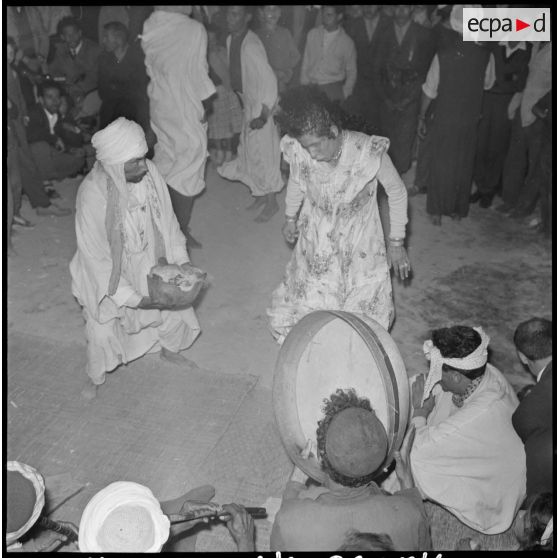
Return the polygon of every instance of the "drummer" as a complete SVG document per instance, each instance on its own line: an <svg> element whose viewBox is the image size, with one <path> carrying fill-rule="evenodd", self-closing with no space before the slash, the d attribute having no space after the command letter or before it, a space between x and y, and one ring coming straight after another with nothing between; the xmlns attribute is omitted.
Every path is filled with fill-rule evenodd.
<svg viewBox="0 0 558 558"><path fill-rule="evenodd" d="M96 151L96 164L80 186L76 203L76 223L77 251L71 262L72 292L83 308L87 346L87 381L81 395L88 400L94 398L107 373L150 352L159 351L162 358L177 365L185 365L190 362L179 353L192 345L201 330L194 311L191 307L179 310L170 305L155 304L148 295L147 276L161 256L187 270L190 265L184 236L173 211L166 183L153 163L145 159L148 148L142 128L130 120L119 118L93 136L92 144Z"/></svg>
<svg viewBox="0 0 558 558"><path fill-rule="evenodd" d="M382 490L374 481L387 455L388 444L386 431L372 409L369 400L358 396L354 390L339 390L324 402L324 417L318 422L317 437L317 452L323 470L327 477L323 486L304 486L307 478L296 466L283 494L283 500L272 529L270 547L274 551L328 551L342 547L347 530L369 532L372 525L376 534L390 536L395 550L402 551L432 548L426 514L420 493L414 486L407 455L414 434L412 428L405 439L400 452L396 454L396 470L402 490L392 495Z"/></svg>
<svg viewBox="0 0 558 558"><path fill-rule="evenodd" d="M29 465L15 461L8 461L5 487L6 493L5 508L6 526L5 543L8 552L53 552L67 541L67 536L53 531L45 531L36 539L28 539L23 543L19 541L37 523L45 504L45 486L44 479L38 471ZM57 522L76 532L78 531L73 524L66 522Z"/></svg>

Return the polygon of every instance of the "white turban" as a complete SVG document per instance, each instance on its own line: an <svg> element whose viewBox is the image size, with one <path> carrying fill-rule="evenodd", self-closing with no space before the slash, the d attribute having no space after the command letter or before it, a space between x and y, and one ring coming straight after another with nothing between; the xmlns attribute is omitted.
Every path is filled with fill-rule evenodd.
<svg viewBox="0 0 558 558"><path fill-rule="evenodd" d="M87 505L81 518L79 529L79 548L81 552L160 552L169 535L170 529L170 520L162 511L159 503L148 487L132 482L114 482L96 494Z"/></svg>
<svg viewBox="0 0 558 558"><path fill-rule="evenodd" d="M481 336L481 343L472 353L462 358L444 358L441 354L439 349L433 345L432 339L424 342L423 349L425 356L430 362L430 370L425 383L421 406L429 396L432 389L442 378L442 370L443 364L462 370L473 370L481 367L487 362L488 354L487 348L490 341L489 336L484 333L481 326L472 328Z"/></svg>
<svg viewBox="0 0 558 558"><path fill-rule="evenodd" d="M140 125L123 117L120 117L104 128L93 135L91 141L92 145L96 151L96 157L104 166L109 165L118 165L123 164L132 159L145 156L148 150L143 130Z"/></svg>
<svg viewBox="0 0 558 558"><path fill-rule="evenodd" d="M7 532L5 536L6 547L12 545L30 529L36 522L40 515L45 503L45 487L44 480L40 473L31 466L15 461L7 461L7 471L13 471L19 473L26 479L31 482L35 490L36 498L32 513L24 525L20 527L17 531L9 533ZM7 501L8 507L17 503ZM7 512L9 515L9 508Z"/></svg>
<svg viewBox="0 0 558 558"><path fill-rule="evenodd" d="M482 19L484 13L482 5L454 5L451 12L450 17L450 25L452 29L462 35L463 35L463 8L475 8L475 15L479 18L477 19Z"/></svg>

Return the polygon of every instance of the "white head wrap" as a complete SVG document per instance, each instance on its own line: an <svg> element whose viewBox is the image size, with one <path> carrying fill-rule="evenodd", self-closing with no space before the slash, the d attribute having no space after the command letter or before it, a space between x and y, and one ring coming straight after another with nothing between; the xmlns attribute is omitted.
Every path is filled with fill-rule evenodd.
<svg viewBox="0 0 558 558"><path fill-rule="evenodd" d="M19 473L25 478L31 482L35 488L36 498L35 504L31 515L25 524L21 528L14 532L6 533L5 538L6 547L12 545L32 527L38 519L45 504L45 488L44 479L37 470L30 466L16 461L7 461L7 471L15 471Z"/></svg>
<svg viewBox="0 0 558 558"><path fill-rule="evenodd" d="M86 506L81 519L79 529L79 548L81 552L160 552L169 535L170 529L170 519L163 513L159 503L148 487L132 482L114 482L96 494Z"/></svg>
<svg viewBox="0 0 558 558"><path fill-rule="evenodd" d="M136 123L123 117L120 117L92 136L91 142L96 151L97 165L108 175L107 186L107 210L105 222L105 227L110 246L112 263L112 270L107 291L107 295L113 295L116 291L120 279L123 248L124 242L123 219L128 203L128 193L124 169L124 164L128 161L145 156L148 150L143 129ZM161 256L165 256L160 247L156 252Z"/></svg>
<svg viewBox="0 0 558 558"><path fill-rule="evenodd" d="M120 117L92 136L91 142L96 151L96 157L104 166L121 165L132 159L142 157L146 154L148 150L143 129L136 123L123 117Z"/></svg>
<svg viewBox="0 0 558 558"><path fill-rule="evenodd" d="M552 516L546 526L545 530L542 535L540 540L540 544L541 546L545 546L553 535L553 516Z"/></svg>
<svg viewBox="0 0 558 558"><path fill-rule="evenodd" d="M488 354L487 348L490 341L489 336L484 333L481 326L472 328L481 336L481 343L474 351L465 357L461 358L444 358L441 354L439 349L433 345L432 339L424 342L423 349L426 359L430 361L430 370L426 380L421 405L429 396L432 389L442 378L442 370L443 364L456 368L464 370L473 370L481 367L487 362Z"/></svg>

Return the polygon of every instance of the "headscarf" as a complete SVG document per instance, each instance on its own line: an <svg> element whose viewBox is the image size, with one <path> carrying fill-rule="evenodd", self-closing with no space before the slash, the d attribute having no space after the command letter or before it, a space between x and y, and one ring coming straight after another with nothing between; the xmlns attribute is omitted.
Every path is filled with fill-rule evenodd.
<svg viewBox="0 0 558 558"><path fill-rule="evenodd" d="M483 10L482 5L453 5L450 16L450 24L452 29L462 35L463 35L463 8L475 8L478 13L479 20L483 17Z"/></svg>
<svg viewBox="0 0 558 558"><path fill-rule="evenodd" d="M433 343L431 339L424 342L423 349L425 356L430 362L430 370L426 380L421 405L429 396L432 389L442 378L442 370L443 364L462 370L473 370L481 367L487 362L488 354L487 348L490 341L489 336L484 333L481 326L472 328L481 336L481 342L477 348L470 354L462 358L444 358L439 349Z"/></svg>
<svg viewBox="0 0 558 558"><path fill-rule="evenodd" d="M149 553L160 552L169 535L170 529L170 520L162 511L159 503L148 487L132 482L113 482L96 494L88 503L81 518L79 529L79 551L84 552L145 552Z"/></svg>
<svg viewBox="0 0 558 558"><path fill-rule="evenodd" d="M30 466L16 461L7 461L7 468L8 474L6 486L7 491L6 508L6 515L8 519L5 540L6 546L10 546L17 542L35 523L40 515L45 503L45 484L43 478L37 470ZM34 503L26 501L25 486L29 481L35 492ZM8 532L11 518L18 523L27 519L16 531ZM20 474L19 478L15 475Z"/></svg>
<svg viewBox="0 0 558 558"><path fill-rule="evenodd" d="M126 211L128 203L128 193L124 169L124 164L133 159L144 157L148 150L143 129L136 123L123 117L120 117L93 135L91 142L96 151L97 164L102 168L107 176L107 210L105 220L105 226L112 259L112 269L108 289L108 296L113 295L117 289L121 273L121 265L124 242L124 231L123 216ZM164 243L160 232L154 222L155 237L158 245L155 250L158 257L164 256Z"/></svg>

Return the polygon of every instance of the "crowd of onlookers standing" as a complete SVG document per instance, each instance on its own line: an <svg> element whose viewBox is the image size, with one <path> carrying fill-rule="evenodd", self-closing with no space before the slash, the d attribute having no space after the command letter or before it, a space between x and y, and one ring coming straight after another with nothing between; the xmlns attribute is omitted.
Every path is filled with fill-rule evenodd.
<svg viewBox="0 0 558 558"><path fill-rule="evenodd" d="M347 112L362 118L368 132L389 137L389 153L399 174L406 173L417 160L414 184L409 187L409 195L427 193L427 210L433 224L439 225L444 215L456 220L466 216L471 202L488 209L498 194L503 201L495 210L550 235L552 207L551 168L552 164L551 43L506 42L478 44L461 40L462 10L452 5L395 5L291 6L250 6L249 25L264 46L268 61L276 76L279 93L298 84L315 84ZM152 149L158 140L150 125L148 78L140 39L144 22L153 11L153 6L28 6L7 8L8 164L13 223L20 226L32 226L20 213L22 192L39 214L65 215L70 212L57 204L53 182L88 171L95 158L89 142L92 133L122 115L142 125ZM208 150L216 166L235 158L242 126L242 101L236 93L242 82L232 58L235 45L227 47L230 24L226 6L193 6L191 16L204 25L208 35L207 64L216 92L204 105L208 122Z"/></svg>

